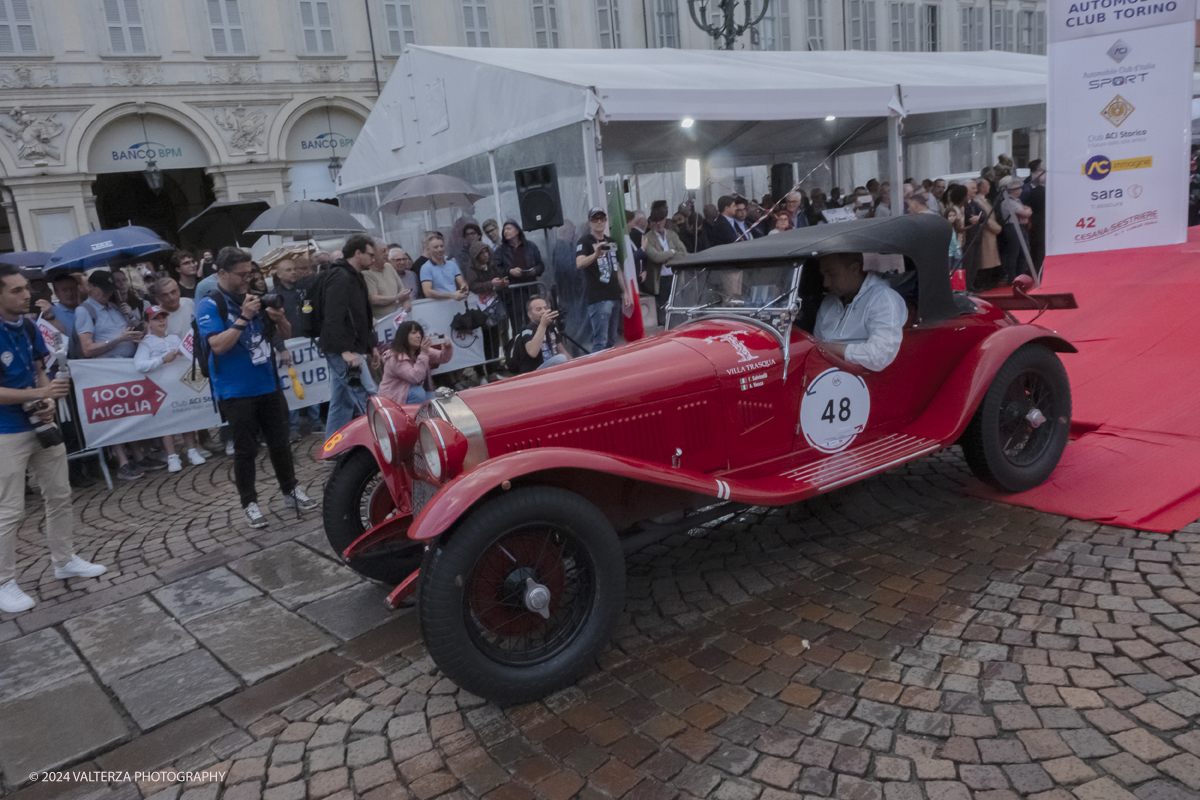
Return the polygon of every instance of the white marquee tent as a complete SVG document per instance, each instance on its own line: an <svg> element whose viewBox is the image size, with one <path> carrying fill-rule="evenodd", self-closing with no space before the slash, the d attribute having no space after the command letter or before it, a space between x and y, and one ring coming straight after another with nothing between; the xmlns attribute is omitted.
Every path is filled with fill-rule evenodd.
<svg viewBox="0 0 1200 800"><path fill-rule="evenodd" d="M895 181L901 176L904 142L959 137L975 170L996 155L987 151L998 119L1009 118L1008 128L1033 127L1044 123L1047 77L1047 57L995 51L942 53L651 50L446 48L413 46L400 58L340 174L338 193L343 205L386 235L412 235L408 228L377 213L378 200L402 178L438 171L462 177L491 198L481 201L483 216L518 216L512 170L555 162L566 209L576 220L583 209L603 202L605 176L638 174L640 164L668 164L659 170L681 170L684 157L699 157L707 169L715 163L767 165L790 160L802 168L821 163L836 148L858 143L870 159L887 148L878 165ZM964 125L972 126L974 141L962 142ZM680 125L685 117L696 121L689 129Z"/></svg>

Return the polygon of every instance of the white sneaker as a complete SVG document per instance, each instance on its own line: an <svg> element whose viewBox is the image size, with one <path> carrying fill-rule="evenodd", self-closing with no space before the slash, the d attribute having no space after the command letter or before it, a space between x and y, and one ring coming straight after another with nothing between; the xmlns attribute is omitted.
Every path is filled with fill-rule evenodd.
<svg viewBox="0 0 1200 800"><path fill-rule="evenodd" d="M194 466L198 466L207 462L205 456L200 453L198 449L189 449L187 455L190 465Z"/></svg>
<svg viewBox="0 0 1200 800"><path fill-rule="evenodd" d="M212 452L201 446L197 446L194 450L189 450L189 457L192 452L198 453L202 460L210 458L212 456Z"/></svg>
<svg viewBox="0 0 1200 800"><path fill-rule="evenodd" d="M228 457L234 455L234 444L232 440L231 440L225 444L225 453Z"/></svg>
<svg viewBox="0 0 1200 800"><path fill-rule="evenodd" d="M21 590L14 579L0 586L0 612L11 613L19 613L30 609L35 605L35 601Z"/></svg>
<svg viewBox="0 0 1200 800"><path fill-rule="evenodd" d="M251 528L263 528L269 523L259 509L256 502L251 502L244 510L248 523Z"/></svg>
<svg viewBox="0 0 1200 800"><path fill-rule="evenodd" d="M181 471L182 467L181 460L177 454L170 454L167 458L167 471L172 473Z"/></svg>
<svg viewBox="0 0 1200 800"><path fill-rule="evenodd" d="M88 562L73 554L70 561L64 567L56 567L54 571L55 577L59 579L65 579L75 577L88 578L95 577L107 572L107 567L101 565Z"/></svg>
<svg viewBox="0 0 1200 800"><path fill-rule="evenodd" d="M293 509L297 508L301 511L307 511L316 507L318 502L308 497L300 486L296 486L290 494L283 494L283 503L286 508Z"/></svg>

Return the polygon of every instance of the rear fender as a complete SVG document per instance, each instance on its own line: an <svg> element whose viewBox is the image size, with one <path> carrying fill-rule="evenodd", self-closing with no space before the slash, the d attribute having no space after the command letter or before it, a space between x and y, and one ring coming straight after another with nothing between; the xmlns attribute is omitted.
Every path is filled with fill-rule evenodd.
<svg viewBox="0 0 1200 800"><path fill-rule="evenodd" d="M576 470L629 479L680 491L681 495L698 494L725 500L730 499L730 488L727 482L705 474L632 458L579 449L547 447L507 454L487 461L476 469L464 474L445 484L425 506L409 528L409 538L416 540L428 540L443 534L478 502L491 492L510 488L513 482L533 473L549 471Z"/></svg>
<svg viewBox="0 0 1200 800"><path fill-rule="evenodd" d="M1058 334L1039 326L1025 324L1002 328L977 344L960 362L926 410L907 430L911 434L950 443L956 441L965 430L996 374L1007 359L1018 349L1026 344L1038 343L1057 353L1077 353L1077 349Z"/></svg>
<svg viewBox="0 0 1200 800"><path fill-rule="evenodd" d="M411 514L411 483L408 475L404 469L383 460L377 443L371 430L367 415L363 415L354 419L327 439L320 452L319 460L335 458L355 447L362 447L370 452L380 467L386 485L395 507L403 514Z"/></svg>

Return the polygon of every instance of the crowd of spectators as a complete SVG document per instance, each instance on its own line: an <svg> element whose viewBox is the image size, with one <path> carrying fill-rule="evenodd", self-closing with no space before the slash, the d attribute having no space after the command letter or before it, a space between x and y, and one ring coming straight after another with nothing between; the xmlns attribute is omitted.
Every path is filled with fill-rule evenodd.
<svg viewBox="0 0 1200 800"><path fill-rule="evenodd" d="M562 315L574 308L587 345L594 353L617 344L622 317L630 313L634 297L623 279L605 208L593 208L581 232L569 220L556 230L545 254L515 220L460 218L448 231L425 231L416 260L400 243L356 235L331 254L294 246L259 263L247 260L246 286L250 294L278 293L290 328L297 331L304 303L319 271L328 270L328 303L345 312L316 336L330 364L332 397L324 423L317 405L289 413L289 440L336 429L365 410L366 398L377 391L401 403L422 401L435 390L433 371L452 358L453 345L408 319L392 343L375 342L375 323L412 310L412 302L421 298L462 301L474 294L481 315L470 324L481 329L487 365L438 378L438 385L459 389L493 378L502 364L506 375L557 365L586 349L566 334ZM660 326L673 281L672 260L711 247L851 218L879 218L902 214L939 214L954 228L947 261L951 270L964 269L975 291L1010 283L1019 274L1040 269L1045 251L1045 165L1034 160L1025 179L1018 178L1011 159L1003 155L976 178L957 181L908 179L896 194L888 182L872 180L849 191L796 188L781 198L762 197L758 202L730 193L698 212L686 202L671 213L665 200L654 201L648 213L634 210L625 214L640 295L655 298ZM70 358L131 358L146 372L178 359L202 300L221 291L221 253L178 250L168 258L114 265L82 274L51 274L34 297L40 316L63 333ZM217 449L233 455L238 446L224 427L218 440L204 431L185 435L181 452L174 441L135 442L110 448L121 480L136 480L149 471L202 464ZM82 466L72 463L72 479L87 480Z"/></svg>

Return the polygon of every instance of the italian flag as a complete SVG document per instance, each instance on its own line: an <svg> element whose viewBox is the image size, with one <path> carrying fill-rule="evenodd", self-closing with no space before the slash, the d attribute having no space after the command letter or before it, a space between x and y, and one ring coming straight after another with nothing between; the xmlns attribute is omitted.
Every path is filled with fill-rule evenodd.
<svg viewBox="0 0 1200 800"><path fill-rule="evenodd" d="M608 211L610 235L616 242L618 259L622 267L621 277L632 300L632 305L621 309L624 319L623 336L628 343L644 338L645 333L638 291L638 277L633 253L634 247L628 236L625 220L625 209L620 182L610 182L608 188Z"/></svg>

